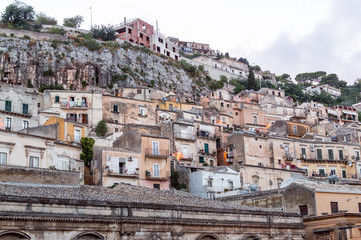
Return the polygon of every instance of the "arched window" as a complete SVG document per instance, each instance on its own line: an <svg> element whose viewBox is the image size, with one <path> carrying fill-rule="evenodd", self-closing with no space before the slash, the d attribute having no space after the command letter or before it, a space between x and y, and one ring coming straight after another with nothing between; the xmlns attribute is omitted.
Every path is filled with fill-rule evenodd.
<svg viewBox="0 0 361 240"><path fill-rule="evenodd" d="M256 235L252 235L254 234L250 235L247 235L242 238L242 240L261 240L261 238Z"/></svg>
<svg viewBox="0 0 361 240"><path fill-rule="evenodd" d="M0 233L0 240L28 240L32 238L26 234L21 232L15 231L5 231Z"/></svg>
<svg viewBox="0 0 361 240"><path fill-rule="evenodd" d="M83 232L85 233L81 233L77 235L77 236L72 239L74 240L103 240L105 239L101 234L93 232Z"/></svg>
<svg viewBox="0 0 361 240"><path fill-rule="evenodd" d="M197 240L219 240L219 238L213 234L204 234L200 236Z"/></svg>

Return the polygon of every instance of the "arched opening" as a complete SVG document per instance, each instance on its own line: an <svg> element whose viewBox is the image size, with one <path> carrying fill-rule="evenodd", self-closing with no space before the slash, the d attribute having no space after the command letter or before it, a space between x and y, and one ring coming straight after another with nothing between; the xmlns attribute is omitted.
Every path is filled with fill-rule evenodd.
<svg viewBox="0 0 361 240"><path fill-rule="evenodd" d="M0 240L28 240L32 238L26 234L21 232L15 231L5 231L0 233Z"/></svg>
<svg viewBox="0 0 361 240"><path fill-rule="evenodd" d="M74 236L73 240L103 240L105 239L102 235L98 233L89 232L86 232L79 234L75 237Z"/></svg>
<svg viewBox="0 0 361 240"><path fill-rule="evenodd" d="M201 235L198 239L199 240L219 240L219 238L213 234L205 234Z"/></svg>
<svg viewBox="0 0 361 240"><path fill-rule="evenodd" d="M244 237L243 240L261 240L261 238L255 235L248 235Z"/></svg>

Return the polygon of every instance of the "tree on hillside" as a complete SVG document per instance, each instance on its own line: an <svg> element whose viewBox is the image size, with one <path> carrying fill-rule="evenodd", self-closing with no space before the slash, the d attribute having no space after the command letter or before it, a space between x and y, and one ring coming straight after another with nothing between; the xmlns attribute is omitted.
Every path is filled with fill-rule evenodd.
<svg viewBox="0 0 361 240"><path fill-rule="evenodd" d="M254 66L249 67L253 70L257 71L261 71L261 70L260 66L256 65Z"/></svg>
<svg viewBox="0 0 361 240"><path fill-rule="evenodd" d="M45 13L41 12L36 15L35 23L37 24L46 25L57 25L57 20L54 18L46 15Z"/></svg>
<svg viewBox="0 0 361 240"><path fill-rule="evenodd" d="M240 62L242 62L248 65L246 66L249 66L249 63L247 59L245 58L240 57L237 61Z"/></svg>
<svg viewBox="0 0 361 240"><path fill-rule="evenodd" d="M326 72L322 71L316 71L318 72L305 73L301 73L296 75L295 79L298 83L303 85L305 86L309 86L313 84L314 83L319 83L321 78L322 77L326 75Z"/></svg>
<svg viewBox="0 0 361 240"><path fill-rule="evenodd" d="M91 32L92 32L94 38L96 39L100 39L104 41L114 41L116 38L116 33L112 26L108 25L110 26L100 25L102 26L95 26L91 28Z"/></svg>
<svg viewBox="0 0 361 240"><path fill-rule="evenodd" d="M320 84L327 84L334 87L338 88L342 88L346 87L347 84L348 83L342 80L339 80L337 74L329 74L327 75L322 77Z"/></svg>
<svg viewBox="0 0 361 240"><path fill-rule="evenodd" d="M252 68L250 68L249 74L247 80L247 89L252 89L256 90L257 85L256 82L254 74Z"/></svg>
<svg viewBox="0 0 361 240"><path fill-rule="evenodd" d="M80 159L84 161L84 165L86 166L90 166L90 164L93 158L93 148L95 141L94 139L87 137L83 137L85 138L81 138L80 142L81 142L82 151L80 155Z"/></svg>
<svg viewBox="0 0 361 240"><path fill-rule="evenodd" d="M228 52L225 53L225 58L230 58L230 56Z"/></svg>
<svg viewBox="0 0 361 240"><path fill-rule="evenodd" d="M78 15L75 16L70 18L64 18L63 25L63 26L75 28L81 27L80 26L83 22L84 20L82 16Z"/></svg>
<svg viewBox="0 0 361 240"><path fill-rule="evenodd" d="M31 6L19 1L15 1L15 2L7 6L1 16L1 22L6 23L4 24L9 24L14 27L19 28L25 29L29 29L29 22L33 21L35 16L35 12L32 6Z"/></svg>
<svg viewBox="0 0 361 240"><path fill-rule="evenodd" d="M107 128L106 123L104 120L100 120L102 121L99 121L95 129L95 131L98 137L99 136L105 136L107 132Z"/></svg>

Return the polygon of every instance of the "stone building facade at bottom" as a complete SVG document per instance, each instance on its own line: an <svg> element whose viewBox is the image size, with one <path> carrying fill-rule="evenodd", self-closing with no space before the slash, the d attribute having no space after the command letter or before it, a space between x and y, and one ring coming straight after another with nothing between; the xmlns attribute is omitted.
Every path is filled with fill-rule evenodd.
<svg viewBox="0 0 361 240"><path fill-rule="evenodd" d="M119 240L231 240L249 239L256 240L264 239L283 240L288 239L301 240L305 233L302 219L298 214L288 213L262 208L256 208L206 200L191 196L187 193L157 190L141 187L121 184L112 189L108 188L89 186L67 186L0 183L0 239L96 239Z"/></svg>

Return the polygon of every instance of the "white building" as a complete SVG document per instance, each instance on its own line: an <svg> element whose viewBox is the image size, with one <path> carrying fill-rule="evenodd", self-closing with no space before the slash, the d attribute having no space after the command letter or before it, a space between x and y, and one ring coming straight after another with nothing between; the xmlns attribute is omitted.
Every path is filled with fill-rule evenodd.
<svg viewBox="0 0 361 240"><path fill-rule="evenodd" d="M240 180L240 173L231 169L227 167L218 167L207 170L203 170L189 173L189 192L194 195L204 198L208 198L212 199L230 191L233 191L241 187Z"/></svg>
<svg viewBox="0 0 361 240"><path fill-rule="evenodd" d="M38 94L35 90L30 88L26 88L19 86L14 87L2 85L0 91L0 129L5 129L11 131L19 131L25 128L38 126L38 112L42 107L42 95Z"/></svg>
<svg viewBox="0 0 361 240"><path fill-rule="evenodd" d="M340 96L341 96L341 90L338 89L333 87L326 84L327 85L311 86L307 87L305 91L306 93L315 94L321 94L322 90L323 91L329 94L333 97L336 98Z"/></svg>
<svg viewBox="0 0 361 240"><path fill-rule="evenodd" d="M152 50L161 54L163 54L177 61L179 60L179 49L174 42L170 41L170 39L166 38L163 34L155 32L151 37L151 48Z"/></svg>
<svg viewBox="0 0 361 240"><path fill-rule="evenodd" d="M90 127L95 127L100 120L102 120L103 97L101 92L85 91L52 90L44 90L44 110L42 114L46 117L41 117L40 124L44 123L52 113L56 116L65 119L78 122L84 124L86 124Z"/></svg>

